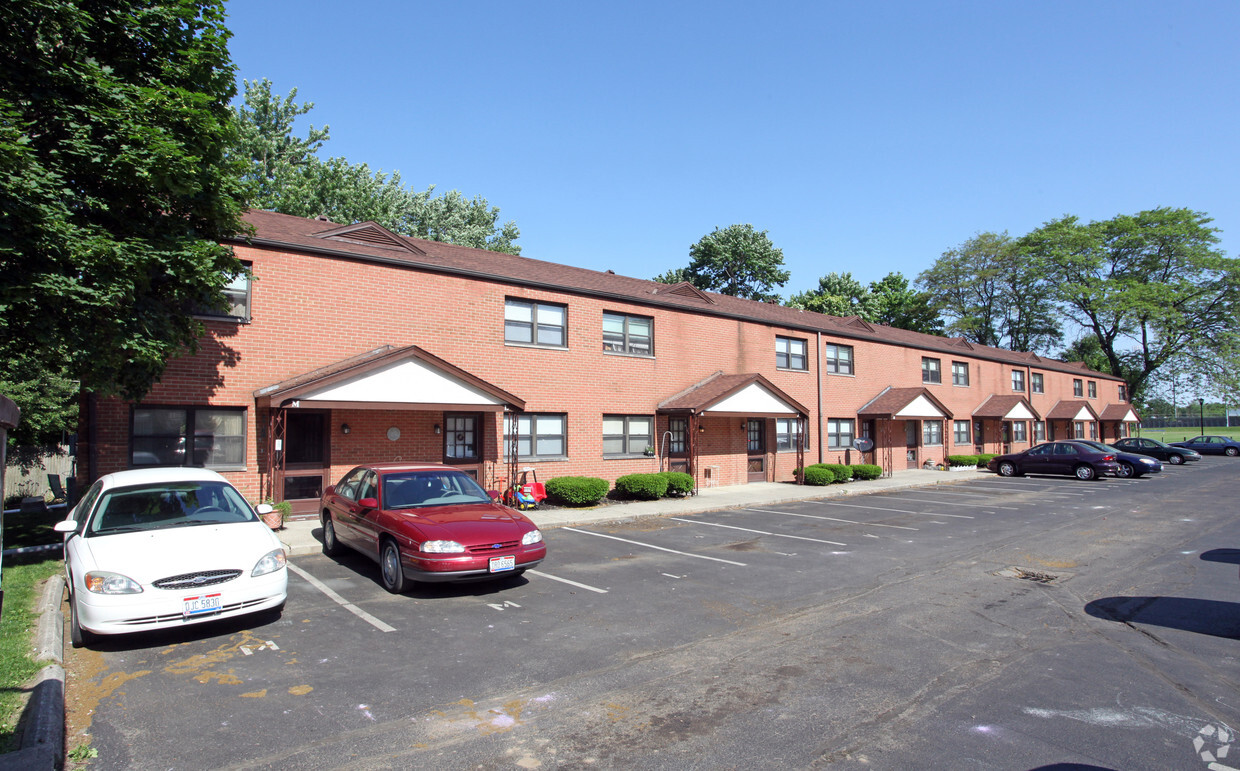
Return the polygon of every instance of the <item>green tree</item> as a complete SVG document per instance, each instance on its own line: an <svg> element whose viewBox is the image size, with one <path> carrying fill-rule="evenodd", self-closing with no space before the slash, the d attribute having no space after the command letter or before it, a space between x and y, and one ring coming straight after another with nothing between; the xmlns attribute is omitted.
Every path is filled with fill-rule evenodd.
<svg viewBox="0 0 1240 771"><path fill-rule="evenodd" d="M652 280L671 285L689 281L687 268L678 268L670 269L662 274L655 276Z"/></svg>
<svg viewBox="0 0 1240 771"><path fill-rule="evenodd" d="M1207 361L1218 351L1235 350L1240 309L1240 260L1227 258L1214 247L1219 241L1208 215L1186 209L1161 208L1086 224L1071 216L1049 222L1020 240L1023 252L1038 261L1047 276L1046 288L1059 307L1096 340L1108 366L1103 370L1126 379L1133 399L1140 396L1154 372L1182 357Z"/></svg>
<svg viewBox="0 0 1240 771"><path fill-rule="evenodd" d="M499 209L480 196L468 198L455 189L437 197L433 185L421 192L405 186L399 173L373 172L367 164L354 164L339 156L321 160L317 153L330 138L328 126L316 130L312 124L304 138L293 135L295 119L309 113L314 103L296 103L296 88L283 98L273 94L270 80L245 81L245 94L234 110L239 124L238 139L232 149L233 156L246 165L245 181L250 206L302 217L325 216L332 220L347 223L370 220L403 235L515 254L520 254L519 230L514 222L499 223Z"/></svg>
<svg viewBox="0 0 1240 771"><path fill-rule="evenodd" d="M789 272L783 269L783 253L772 243L765 230L759 232L750 224L735 224L723 229L717 228L689 248L691 260L684 274L693 285L702 289L754 300L778 302L780 296L772 291L786 283L790 276Z"/></svg>
<svg viewBox="0 0 1240 771"><path fill-rule="evenodd" d="M790 298L788 306L839 317L858 316L867 320L872 320L874 313L874 300L869 289L854 278L850 272L840 273L832 272L820 277L818 288L794 295Z"/></svg>
<svg viewBox="0 0 1240 771"><path fill-rule="evenodd" d="M169 358L195 346L202 329L191 314L207 306L223 308L222 287L243 268L219 240L242 231L240 173L226 161L225 150L235 142L235 124L228 104L236 90L222 2L210 0L114 0L108 3L85 3L72 0L26 0L0 5L0 273L0 368L25 418L13 438L20 443L55 440L74 410L65 400L75 381L87 390L139 399L160 376Z"/></svg>
<svg viewBox="0 0 1240 771"><path fill-rule="evenodd" d="M910 284L907 278L900 272L893 272L868 286L871 299L871 321L888 326L928 334L941 334L944 328L937 309L933 306L929 293L917 291Z"/></svg>

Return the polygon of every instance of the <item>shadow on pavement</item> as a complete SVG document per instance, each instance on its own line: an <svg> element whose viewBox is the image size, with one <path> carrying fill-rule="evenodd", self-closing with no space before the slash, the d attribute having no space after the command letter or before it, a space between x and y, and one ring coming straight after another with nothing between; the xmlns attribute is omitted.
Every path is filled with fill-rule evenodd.
<svg viewBox="0 0 1240 771"><path fill-rule="evenodd" d="M1085 610L1090 616L1122 623L1134 623L1157 626L1230 639L1240 639L1240 603L1177 597L1109 597L1092 601L1085 606Z"/></svg>
<svg viewBox="0 0 1240 771"><path fill-rule="evenodd" d="M1202 553L1200 558L1205 561L1209 561L1240 565L1240 549L1230 548L1222 548L1207 551Z"/></svg>

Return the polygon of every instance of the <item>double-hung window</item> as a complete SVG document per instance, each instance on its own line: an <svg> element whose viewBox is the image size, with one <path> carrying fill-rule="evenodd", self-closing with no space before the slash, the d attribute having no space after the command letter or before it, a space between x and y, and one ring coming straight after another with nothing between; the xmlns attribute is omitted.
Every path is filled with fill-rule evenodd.
<svg viewBox="0 0 1240 771"><path fill-rule="evenodd" d="M953 440L955 445L966 445L971 443L971 437L970 433L971 423L969 420L955 420L953 424L954 428Z"/></svg>
<svg viewBox="0 0 1240 771"><path fill-rule="evenodd" d="M827 423L828 439L828 449L846 449L852 446L855 434L855 421L851 419L829 419Z"/></svg>
<svg viewBox="0 0 1240 771"><path fill-rule="evenodd" d="M198 315L216 318L230 319L249 322L251 315L251 277L250 273L251 263L243 263L245 270L231 277L228 283L221 292L224 298L224 309L210 308L199 309Z"/></svg>
<svg viewBox="0 0 1240 771"><path fill-rule="evenodd" d="M603 351L644 356L653 356L653 318L636 316L610 312L603 312Z"/></svg>
<svg viewBox="0 0 1240 771"><path fill-rule="evenodd" d="M1089 398L1097 398L1097 383L1094 381L1089 381L1087 385Z"/></svg>
<svg viewBox="0 0 1240 771"><path fill-rule="evenodd" d="M850 346L827 344L825 348L825 358L826 372L834 374L854 375L854 367L853 348Z"/></svg>
<svg viewBox="0 0 1240 771"><path fill-rule="evenodd" d="M941 361L936 358L922 357L922 363L923 383L938 384L942 382L941 377Z"/></svg>
<svg viewBox="0 0 1240 771"><path fill-rule="evenodd" d="M1046 425L1045 421L1034 421L1034 442L1042 442L1046 441Z"/></svg>
<svg viewBox="0 0 1240 771"><path fill-rule="evenodd" d="M505 342L520 344L562 348L567 346L566 325L567 308L562 305L544 303L508 298L505 303Z"/></svg>
<svg viewBox="0 0 1240 771"><path fill-rule="evenodd" d="M797 440L799 429L799 419L795 418L776 418L776 447L777 451L789 451L797 449Z"/></svg>
<svg viewBox="0 0 1240 771"><path fill-rule="evenodd" d="M1027 421L1017 421L1013 423L1013 441L1021 443L1027 442Z"/></svg>
<svg viewBox="0 0 1240 771"><path fill-rule="evenodd" d="M1079 397L1083 396L1083 381L1080 379L1073 379L1073 388L1074 396Z"/></svg>
<svg viewBox="0 0 1240 771"><path fill-rule="evenodd" d="M776 336L776 364L778 369L808 370L806 352L808 343L802 339Z"/></svg>
<svg viewBox="0 0 1240 771"><path fill-rule="evenodd" d="M936 420L927 420L922 422L923 430L923 446L941 446L943 443L943 425L942 421Z"/></svg>
<svg viewBox="0 0 1240 771"><path fill-rule="evenodd" d="M1025 390L1025 373L1023 370L1013 369L1011 373L1012 390L1022 392Z"/></svg>
<svg viewBox="0 0 1240 771"><path fill-rule="evenodd" d="M194 407L156 407L134 406L131 415L130 440L130 462L132 466L195 466L224 470L243 470L246 463L246 410L242 408Z"/></svg>
<svg viewBox="0 0 1240 771"><path fill-rule="evenodd" d="M1035 393L1039 394L1044 393L1044 377L1042 373L1035 372L1031 374L1031 393Z"/></svg>
<svg viewBox="0 0 1240 771"><path fill-rule="evenodd" d="M561 458L566 457L566 414L547 414L527 413L515 416L518 453L518 458L531 460ZM513 416L507 418L506 435L511 436L513 429Z"/></svg>
<svg viewBox="0 0 1240 771"><path fill-rule="evenodd" d="M603 455L608 456L642 454L648 447L653 448L653 418L648 416L603 415Z"/></svg>
<svg viewBox="0 0 1240 771"><path fill-rule="evenodd" d="M952 384L955 386L969 386L969 368L966 362L952 361Z"/></svg>
<svg viewBox="0 0 1240 771"><path fill-rule="evenodd" d="M1127 396L1127 389L1125 384L1119 384L1118 387L1118 395L1119 401L1124 402L1128 401Z"/></svg>

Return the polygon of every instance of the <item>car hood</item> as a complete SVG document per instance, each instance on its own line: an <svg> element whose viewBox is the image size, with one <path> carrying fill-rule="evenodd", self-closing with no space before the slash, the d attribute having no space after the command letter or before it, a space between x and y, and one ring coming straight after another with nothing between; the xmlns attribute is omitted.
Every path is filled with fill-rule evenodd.
<svg viewBox="0 0 1240 771"><path fill-rule="evenodd" d="M440 506L417 510L404 510L393 513L418 529L428 538L439 540L454 540L466 545L519 539L525 532L536 529L536 525L522 514L499 504L484 503Z"/></svg>
<svg viewBox="0 0 1240 771"><path fill-rule="evenodd" d="M282 545L269 528L261 522L214 524L80 538L80 555L89 563L86 568L118 572L142 584L170 576L206 570L237 569L249 572L261 557Z"/></svg>

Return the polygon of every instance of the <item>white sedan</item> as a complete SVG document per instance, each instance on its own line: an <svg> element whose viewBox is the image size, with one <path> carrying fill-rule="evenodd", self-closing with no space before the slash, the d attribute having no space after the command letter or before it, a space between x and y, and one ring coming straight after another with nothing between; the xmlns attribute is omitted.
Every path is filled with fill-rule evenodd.
<svg viewBox="0 0 1240 771"><path fill-rule="evenodd" d="M74 648L88 643L93 634L106 635L174 627L262 611L280 612L287 595L286 555L281 543L236 488L216 472L194 468L158 468L117 472L98 479L55 530L65 536L65 570L70 593L71 637Z"/></svg>

